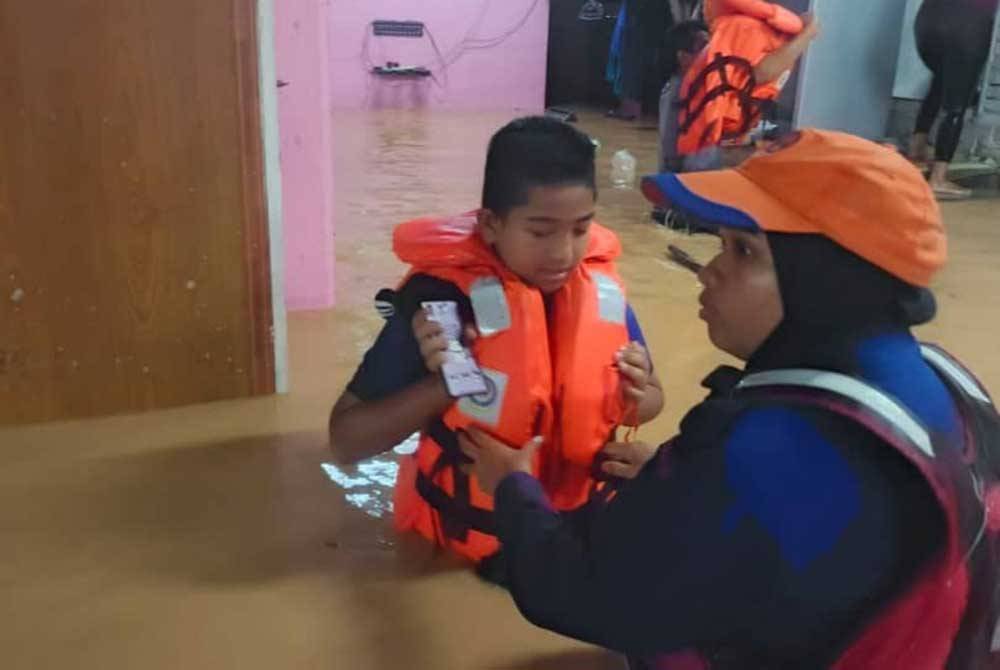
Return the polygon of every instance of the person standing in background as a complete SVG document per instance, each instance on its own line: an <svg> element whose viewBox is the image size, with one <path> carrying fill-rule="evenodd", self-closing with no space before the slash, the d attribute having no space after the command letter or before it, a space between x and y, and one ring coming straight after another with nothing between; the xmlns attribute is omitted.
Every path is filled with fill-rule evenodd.
<svg viewBox="0 0 1000 670"><path fill-rule="evenodd" d="M998 0L925 0L918 13L915 25L916 44L920 57L933 74L932 86L920 109L910 147L910 158L917 163L931 162L929 181L938 200L966 199L973 193L948 179L948 170L957 150L963 128L965 115L974 97L989 50ZM939 127L933 152L928 140L931 129L943 108L944 115Z"/></svg>

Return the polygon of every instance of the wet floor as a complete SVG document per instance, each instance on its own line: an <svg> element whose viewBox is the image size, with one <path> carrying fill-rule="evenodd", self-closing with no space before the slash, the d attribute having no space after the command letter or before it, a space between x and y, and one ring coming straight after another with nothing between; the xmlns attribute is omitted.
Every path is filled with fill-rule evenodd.
<svg viewBox="0 0 1000 670"><path fill-rule="evenodd" d="M337 116L332 153L336 178L338 307L330 312L293 314L290 318L292 393L284 397L222 403L144 415L0 431L0 621L6 668L306 668L374 670L533 670L621 668L613 656L535 629L521 620L506 595L434 556L425 546L394 537L383 510L365 498L387 474L380 464L361 472L324 470L326 413L381 323L370 303L376 289L395 282L402 270L388 248L392 225L415 215L457 212L477 205L485 141L506 116L385 112ZM621 268L667 390L668 406L662 417L640 432L649 441L667 437L685 408L701 396L697 381L724 357L711 349L695 316L695 277L665 261L666 244L676 242L702 260L715 248L710 238L688 238L651 225L639 193L606 188L601 192L600 219L621 234L627 255ZM994 351L1000 306L1000 201L986 199L946 206L953 262L937 284L942 316L923 332L963 357L992 389L1000 391L1000 359ZM654 167L655 131L585 116L581 125L601 141L601 185L606 186L611 153L625 146L639 158L640 172Z"/></svg>

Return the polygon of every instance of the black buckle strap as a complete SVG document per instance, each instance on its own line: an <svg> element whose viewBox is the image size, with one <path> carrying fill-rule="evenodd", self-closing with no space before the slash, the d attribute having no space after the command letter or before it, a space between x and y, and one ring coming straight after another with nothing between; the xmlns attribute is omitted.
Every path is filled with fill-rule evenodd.
<svg viewBox="0 0 1000 670"><path fill-rule="evenodd" d="M469 462L459 448L457 434L446 426L441 419L436 419L427 428L427 433L441 449L441 453L435 463L429 476L419 471L416 482L417 490L423 499L440 514L445 537L465 542L471 529L485 534L496 535L495 525L492 511L472 506L469 476L460 470L458 466ZM446 468L451 468L454 482L454 494L449 494L433 482L433 478Z"/></svg>
<svg viewBox="0 0 1000 670"><path fill-rule="evenodd" d="M752 66L748 60L735 56L725 56L718 54L699 74L691 84L688 97L677 102L683 117L680 121L679 128L681 134L686 133L705 110L708 105L717 98L728 93L734 93L739 100L742 122L737 130L723 133L722 139L730 139L743 136L749 131L755 119L759 117L764 101L751 95L757 85ZM707 77L717 71L722 82L707 92L694 110L690 109L697 93L704 88ZM742 87L733 86L730 82L726 67L730 65L746 70L748 78Z"/></svg>
<svg viewBox="0 0 1000 670"><path fill-rule="evenodd" d="M425 501L440 514L445 535L449 538L464 541L467 537L469 530L474 530L489 535L496 535L495 520L491 511L468 504L461 504L456 497L451 496L433 482L428 476L421 472L417 476L416 484L418 492Z"/></svg>

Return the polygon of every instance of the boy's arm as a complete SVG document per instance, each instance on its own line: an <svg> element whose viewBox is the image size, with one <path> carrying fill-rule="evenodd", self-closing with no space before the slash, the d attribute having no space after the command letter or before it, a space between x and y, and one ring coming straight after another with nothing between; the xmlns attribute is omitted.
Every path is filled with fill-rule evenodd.
<svg viewBox="0 0 1000 670"><path fill-rule="evenodd" d="M390 317L353 378L332 409L329 421L331 449L337 462L352 463L388 451L446 411L455 400L449 396L438 372L447 344L439 325L427 320L420 306L423 300L452 300L460 302L466 299L454 285L425 275L415 275L394 296L394 314Z"/></svg>
<svg viewBox="0 0 1000 670"><path fill-rule="evenodd" d="M786 72L792 69L814 39L819 35L819 21L813 16L804 14L803 19L805 25L802 31L786 44L761 60L754 68L754 75L758 85L767 84L777 80Z"/></svg>
<svg viewBox="0 0 1000 670"><path fill-rule="evenodd" d="M349 391L345 391L338 400L331 413L329 424L331 447L335 460L342 464L354 463L389 450L423 427L435 417L445 412L455 400L448 394L440 375L431 374L422 380L398 392L374 401L363 401Z"/></svg>

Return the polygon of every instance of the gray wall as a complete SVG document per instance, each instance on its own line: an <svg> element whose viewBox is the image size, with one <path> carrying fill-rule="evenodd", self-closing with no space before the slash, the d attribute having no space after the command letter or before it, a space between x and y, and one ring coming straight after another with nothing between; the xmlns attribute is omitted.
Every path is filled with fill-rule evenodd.
<svg viewBox="0 0 1000 670"><path fill-rule="evenodd" d="M924 65L917 52L914 28L917 13L923 0L907 0L902 34L897 63L897 70L893 92L893 97L914 100L922 100L929 88L932 76L930 70Z"/></svg>
<svg viewBox="0 0 1000 670"><path fill-rule="evenodd" d="M999 11L994 23L993 42L985 70L983 87L978 114L981 124L987 123L996 125L1000 124L1000 13Z"/></svg>
<svg viewBox="0 0 1000 670"><path fill-rule="evenodd" d="M803 62L797 94L796 125L847 131L873 139L883 138L888 120L902 32L906 0L812 0L812 10L821 20L821 36L810 48Z"/></svg>
<svg viewBox="0 0 1000 670"><path fill-rule="evenodd" d="M777 102L776 119L779 123L786 124L790 127L794 123L797 94L801 66L797 66L793 71L792 76L786 84ZM809 10L811 0L773 0L799 15Z"/></svg>

